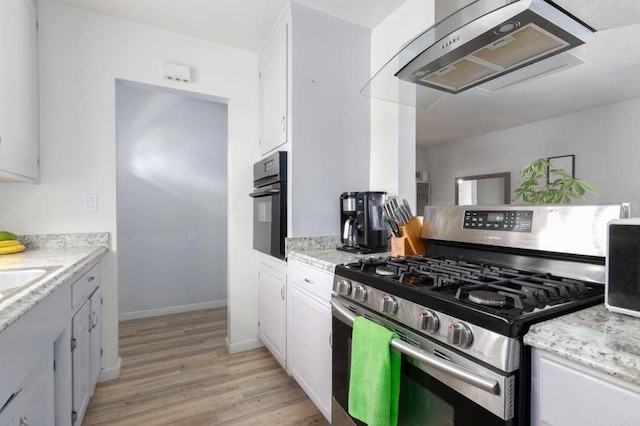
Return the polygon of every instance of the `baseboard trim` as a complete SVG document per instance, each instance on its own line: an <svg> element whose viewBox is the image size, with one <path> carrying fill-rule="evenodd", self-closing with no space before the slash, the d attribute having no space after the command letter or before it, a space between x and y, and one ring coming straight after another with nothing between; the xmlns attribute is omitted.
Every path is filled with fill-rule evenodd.
<svg viewBox="0 0 640 426"><path fill-rule="evenodd" d="M120 377L121 368L122 364L122 358L118 357L116 366L102 369L98 378L98 382L104 382L117 379Z"/></svg>
<svg viewBox="0 0 640 426"><path fill-rule="evenodd" d="M207 309L223 307L227 306L227 299L215 301L203 302L185 305L181 305L137 311L119 313L119 321L123 321L135 319L146 318L165 315Z"/></svg>
<svg viewBox="0 0 640 426"><path fill-rule="evenodd" d="M235 343L230 343L227 336L225 339L225 343L228 353L233 354L262 347L265 345L258 339L252 339L239 342Z"/></svg>

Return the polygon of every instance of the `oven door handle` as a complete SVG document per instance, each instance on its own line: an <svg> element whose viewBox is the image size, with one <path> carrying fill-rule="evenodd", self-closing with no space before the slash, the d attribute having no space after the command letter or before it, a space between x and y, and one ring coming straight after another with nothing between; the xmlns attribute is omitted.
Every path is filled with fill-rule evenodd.
<svg viewBox="0 0 640 426"><path fill-rule="evenodd" d="M419 362L483 390L495 395L499 395L499 383L494 379L485 377L430 354L398 338L394 338L391 342L391 347ZM331 303L333 310L333 314L352 328L356 315L332 298Z"/></svg>
<svg viewBox="0 0 640 426"><path fill-rule="evenodd" d="M267 196L271 196L280 194L280 190L278 189L268 189L270 190L258 191L249 194L250 197L255 198L263 197Z"/></svg>

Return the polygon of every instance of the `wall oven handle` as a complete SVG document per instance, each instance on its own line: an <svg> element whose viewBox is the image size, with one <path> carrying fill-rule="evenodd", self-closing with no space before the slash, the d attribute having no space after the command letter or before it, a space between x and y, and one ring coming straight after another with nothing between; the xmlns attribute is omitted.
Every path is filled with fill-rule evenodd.
<svg viewBox="0 0 640 426"><path fill-rule="evenodd" d="M421 363L440 371L483 390L496 395L499 395L499 384L496 380L482 376L432 355L398 338L394 338L391 342L391 347ZM352 328L356 315L350 311L338 302L332 299L331 304L334 315Z"/></svg>
<svg viewBox="0 0 640 426"><path fill-rule="evenodd" d="M248 195L251 196L249 197L256 198L275 195L280 194L280 190L278 189L268 189L270 190L258 191L254 192Z"/></svg>

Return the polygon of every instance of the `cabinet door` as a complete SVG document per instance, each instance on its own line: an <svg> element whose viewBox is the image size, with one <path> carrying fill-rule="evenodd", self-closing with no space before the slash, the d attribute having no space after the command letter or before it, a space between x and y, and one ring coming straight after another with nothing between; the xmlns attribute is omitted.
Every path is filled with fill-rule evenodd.
<svg viewBox="0 0 640 426"><path fill-rule="evenodd" d="M55 417L54 398L53 365L52 352L44 357L31 372L24 384L23 390L24 404L24 411L22 417L22 424L29 425L34 425L53 426Z"/></svg>
<svg viewBox="0 0 640 426"><path fill-rule="evenodd" d="M288 364L292 375L328 420L330 421L331 387L332 368L331 363L331 311L329 305L321 302L300 290L298 286L289 286L288 302L289 306L289 355Z"/></svg>
<svg viewBox="0 0 640 426"><path fill-rule="evenodd" d="M38 97L38 55L37 8L34 0L1 0L0 5L0 177L25 181L36 181L38 172Z"/></svg>
<svg viewBox="0 0 640 426"><path fill-rule="evenodd" d="M102 304L101 287L98 287L90 298L91 308L90 341L91 339L91 358L90 362L91 366L91 385L92 395L102 368Z"/></svg>
<svg viewBox="0 0 640 426"><path fill-rule="evenodd" d="M612 425L640 425L640 389L636 386L624 387L613 382L615 378L611 375L611 380L599 377L596 371L591 372L577 363L574 369L571 361L556 358L534 348L533 353L532 396L532 424L551 425L574 425L589 426Z"/></svg>
<svg viewBox="0 0 640 426"><path fill-rule="evenodd" d="M259 297L258 315L259 323L259 338L271 352L281 365L286 369L286 274L276 269L265 263L259 262L259 269L258 283Z"/></svg>
<svg viewBox="0 0 640 426"><path fill-rule="evenodd" d="M75 418L81 421L89 401L91 393L91 344L89 331L91 322L91 302L87 300L72 319L72 343L73 397L73 410L75 414Z"/></svg>
<svg viewBox="0 0 640 426"><path fill-rule="evenodd" d="M271 35L260 54L260 154L263 155L281 145L287 142L287 36L288 26L287 22L282 22Z"/></svg>

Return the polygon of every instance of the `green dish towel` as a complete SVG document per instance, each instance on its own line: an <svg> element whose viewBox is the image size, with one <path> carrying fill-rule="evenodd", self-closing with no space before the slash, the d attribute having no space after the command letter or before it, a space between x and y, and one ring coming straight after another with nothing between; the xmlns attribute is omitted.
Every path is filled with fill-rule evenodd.
<svg viewBox="0 0 640 426"><path fill-rule="evenodd" d="M353 325L352 340L351 366L349 386L348 407L349 414L355 418L372 426L396 426L398 419L398 402L400 383L400 375L401 355L390 348L391 339L398 337L395 333L362 317L356 317Z"/></svg>

